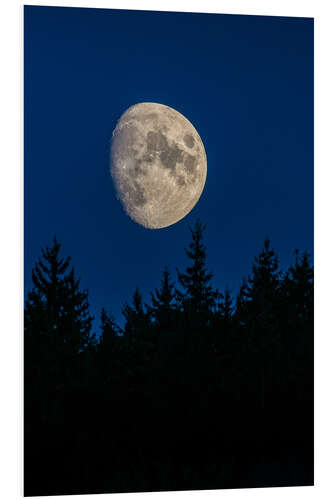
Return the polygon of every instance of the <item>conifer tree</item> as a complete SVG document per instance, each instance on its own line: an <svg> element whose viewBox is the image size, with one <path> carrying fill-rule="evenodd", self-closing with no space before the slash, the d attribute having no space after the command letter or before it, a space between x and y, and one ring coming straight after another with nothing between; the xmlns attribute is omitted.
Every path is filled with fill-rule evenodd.
<svg viewBox="0 0 333 500"><path fill-rule="evenodd" d="M171 281L170 274L166 266L162 276L160 288L151 293L152 306L147 306L152 318L155 322L156 327L162 330L168 329L172 324L174 320L175 307L174 300L175 298L174 285Z"/></svg>
<svg viewBox="0 0 333 500"><path fill-rule="evenodd" d="M300 254L296 249L295 256L295 263L289 268L284 277L281 287L283 298L283 303L280 314L284 322L284 341L291 356L301 358L312 356L313 348L313 330L314 308L314 277L313 268L310 262L310 255L306 252Z"/></svg>
<svg viewBox="0 0 333 500"><path fill-rule="evenodd" d="M100 318L101 323L100 326L101 333L97 349L97 357L99 360L99 366L104 380L108 383L115 378L121 362L120 344L123 337L121 335L121 329L117 324L111 312L108 312L102 307Z"/></svg>
<svg viewBox="0 0 333 500"><path fill-rule="evenodd" d="M248 285L247 280L243 277L241 285L240 290L236 298L235 311L235 315L234 315L238 325L240 326L244 326L245 325L246 317L246 312L248 301L248 294L247 296L248 289Z"/></svg>
<svg viewBox="0 0 333 500"><path fill-rule="evenodd" d="M219 306L219 311L222 319L225 323L229 323L230 325L233 315L233 301L231 293L229 288L227 286L224 293L221 296L221 300Z"/></svg>
<svg viewBox="0 0 333 500"><path fill-rule="evenodd" d="M124 333L128 340L133 341L133 340L141 337L142 338L147 334L150 326L150 322L149 313L145 309L142 298L141 294L138 287L135 288L132 299L132 304L125 303L122 313L125 318L125 322Z"/></svg>
<svg viewBox="0 0 333 500"><path fill-rule="evenodd" d="M255 257L252 267L252 273L248 281L248 286L246 291L249 302L248 306L253 316L264 318L264 316L271 313L276 299L280 283L281 274L278 265L278 258L274 250L271 248L269 239L265 238L264 247L260 254Z"/></svg>
<svg viewBox="0 0 333 500"><path fill-rule="evenodd" d="M257 400L262 409L266 408L274 384L278 384L278 369L282 353L282 349L280 325L280 319L278 310L280 295L281 274L278 264L278 258L276 252L271 248L269 239L265 238L264 247L259 255L255 257L252 267L252 272L248 280L246 295L247 300L244 318L246 325L246 338L248 354L252 360L251 377L257 377L257 381L253 379L252 383L258 387Z"/></svg>
<svg viewBox="0 0 333 500"><path fill-rule="evenodd" d="M231 336L233 324L234 309L233 300L230 289L226 286L224 294L217 290L216 293L217 305L216 310L213 315L213 319L211 325L210 338L211 336L211 343L214 350L220 354L226 355L227 351L230 353L231 345Z"/></svg>
<svg viewBox="0 0 333 500"><path fill-rule="evenodd" d="M310 257L308 252L304 252L300 255L298 250L295 251L295 264L291 266L286 274L283 285L289 302L293 304L295 313L299 321L305 321L313 315L313 287L314 275L313 268L310 263Z"/></svg>
<svg viewBox="0 0 333 500"><path fill-rule="evenodd" d="M190 260L190 264L182 274L177 268L178 280L184 291L176 290L178 302L183 310L191 313L199 313L206 315L211 311L216 299L216 293L213 289L211 283L213 275L207 270L206 259L206 248L203 242L203 234L205 227L198 219L193 228L190 228L192 239L189 245L189 248L185 248L185 252Z"/></svg>
<svg viewBox="0 0 333 500"><path fill-rule="evenodd" d="M62 440L62 433L71 432L71 424L68 418L68 426L56 425L57 433L53 424L60 422L68 407L68 403L77 389L84 384L83 368L81 351L89 351L94 338L90 335L92 317L90 316L87 292L80 290L79 281L70 265L70 259L60 257L60 244L55 237L51 246L46 246L42 251L41 257L37 260L32 273L33 289L28 292L25 307L24 364L25 390L24 399L25 417L29 427L28 438L34 442L38 427L49 424L50 434L57 440ZM87 380L92 381L91 372L85 369Z"/></svg>
<svg viewBox="0 0 333 500"><path fill-rule="evenodd" d="M80 290L80 279L75 277L74 269L70 267L70 258L60 258L60 244L54 236L52 245L42 250L42 255L35 265L32 273L33 289L28 293L25 308L25 331L28 338L33 338L46 345L55 352L74 354L89 346L92 341L91 330L92 318L89 313L88 292Z"/></svg>
<svg viewBox="0 0 333 500"><path fill-rule="evenodd" d="M113 349L115 345L115 343L121 332L121 330L115 321L114 317L113 317L112 313L108 313L103 307L101 313L101 324L100 328L101 328L100 342L99 344L100 350L109 351Z"/></svg>

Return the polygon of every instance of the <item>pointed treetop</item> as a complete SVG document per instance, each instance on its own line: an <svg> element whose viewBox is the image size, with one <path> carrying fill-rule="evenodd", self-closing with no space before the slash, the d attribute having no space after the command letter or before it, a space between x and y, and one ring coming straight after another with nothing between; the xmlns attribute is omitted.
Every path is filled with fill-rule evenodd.
<svg viewBox="0 0 333 500"><path fill-rule="evenodd" d="M113 347L115 340L121 333L121 329L117 324L111 311L107 312L105 308L102 308L100 317L101 321L100 330L101 328L100 345L101 348L108 348Z"/></svg>
<svg viewBox="0 0 333 500"><path fill-rule="evenodd" d="M171 275L166 266L163 271L159 290L156 288L151 294L151 301L152 305L147 305L147 308L156 326L157 326L163 330L169 329L171 327L174 316L175 306L174 302L175 296L174 284L171 280Z"/></svg>
<svg viewBox="0 0 333 500"><path fill-rule="evenodd" d="M271 248L270 241L267 237L264 242L264 247L258 256L255 257L252 267L252 274L249 278L249 284L252 289L254 289L257 287L270 286L276 286L280 275L280 272L278 266L278 258L276 252Z"/></svg>
<svg viewBox="0 0 333 500"><path fill-rule="evenodd" d="M174 297L174 293L173 291L174 285L171 281L171 276L169 271L167 267L165 267L162 275L160 289L155 288L155 291L151 293L152 302L154 307L170 307Z"/></svg>

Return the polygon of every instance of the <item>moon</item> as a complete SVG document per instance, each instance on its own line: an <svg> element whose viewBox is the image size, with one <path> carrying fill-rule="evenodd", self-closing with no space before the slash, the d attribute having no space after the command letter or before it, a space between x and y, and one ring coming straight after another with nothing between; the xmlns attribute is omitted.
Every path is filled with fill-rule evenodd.
<svg viewBox="0 0 333 500"><path fill-rule="evenodd" d="M207 174L207 160L205 150L201 138L192 124L180 113L171 107L157 103L149 102L134 104L124 112L120 118L112 135L111 150L111 174L115 187L117 195L129 217L146 228L153 229L165 228L176 223L187 215L197 203L203 191Z"/></svg>

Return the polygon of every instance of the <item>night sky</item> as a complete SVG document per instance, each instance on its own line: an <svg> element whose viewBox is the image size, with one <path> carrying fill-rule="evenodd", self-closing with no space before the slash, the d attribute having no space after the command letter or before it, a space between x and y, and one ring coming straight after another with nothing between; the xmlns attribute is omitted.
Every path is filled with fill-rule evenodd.
<svg viewBox="0 0 333 500"><path fill-rule="evenodd" d="M183 269L187 261L184 250L190 240L188 228L199 217L207 224L206 237L209 269L214 272L214 285L222 289L227 285L236 292L243 276L247 276L254 256L261 250L265 236L269 236L283 267L291 264L295 247L313 253L313 19L252 16L164 13L97 9L43 7L25 7L24 11L25 181L25 291L31 288L31 269L43 246L50 243L55 233L63 247L64 255L70 255L84 287L88 288L92 313L98 317L101 307L112 308L117 320L125 300L130 299L137 284L148 302L150 290L158 286L163 268L167 264L174 278L176 266ZM125 213L116 197L110 175L110 138L120 116L130 105L147 101L158 102L175 108L190 120L202 138L207 154L207 181L201 198L191 213L175 225L159 230L146 229L133 222Z"/></svg>

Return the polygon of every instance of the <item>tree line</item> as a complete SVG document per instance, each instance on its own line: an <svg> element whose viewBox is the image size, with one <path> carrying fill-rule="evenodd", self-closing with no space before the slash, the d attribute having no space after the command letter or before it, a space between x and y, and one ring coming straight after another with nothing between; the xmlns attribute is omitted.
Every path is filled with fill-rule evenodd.
<svg viewBox="0 0 333 500"><path fill-rule="evenodd" d="M99 336L93 332L87 291L82 289L70 259L61 256L61 246L57 239L44 248L32 271L32 289L28 291L25 303L24 339L24 414L25 496L44 495L272 486L308 485L313 483L313 267L308 253L296 251L289 269L280 269L277 255L266 238L262 251L255 257L249 275L234 298L228 288L222 291L212 287L213 275L208 268L203 225L199 219L190 230L190 243L185 250L188 260L187 268L178 270L174 281L167 267L163 270L159 285L151 294L149 303L145 303L138 287L123 308L124 327L120 328L109 309L101 309Z"/></svg>

